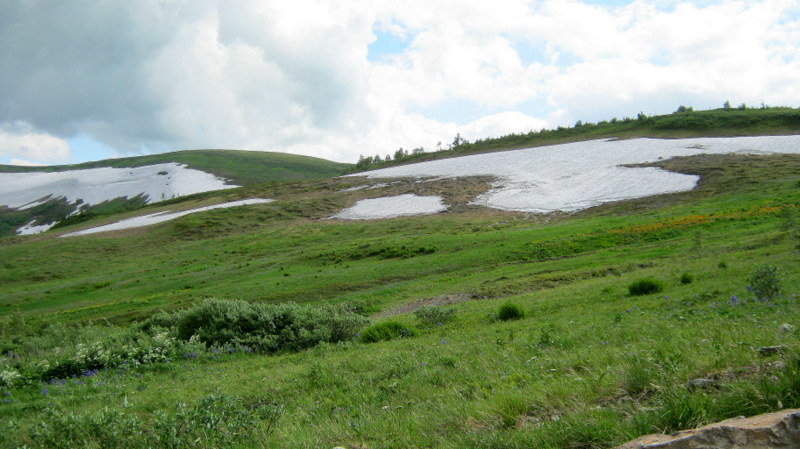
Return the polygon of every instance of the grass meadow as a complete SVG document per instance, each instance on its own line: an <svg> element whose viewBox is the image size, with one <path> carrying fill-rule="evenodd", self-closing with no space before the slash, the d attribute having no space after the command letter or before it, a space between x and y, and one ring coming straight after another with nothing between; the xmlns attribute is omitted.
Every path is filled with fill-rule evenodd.
<svg viewBox="0 0 800 449"><path fill-rule="evenodd" d="M660 162L667 168L703 176L695 191L605 205L572 215L533 216L464 206L435 216L361 222L317 219L344 202L320 182L256 187L240 192L280 198L275 203L197 214L145 229L65 239L48 236L0 239L0 424L0 446L13 447L473 448L607 448L644 434L689 428L730 417L800 406L800 209L800 159L796 156L697 156ZM203 307L220 307L221 321L203 314ZM645 278L655 290L629 288Z"/></svg>

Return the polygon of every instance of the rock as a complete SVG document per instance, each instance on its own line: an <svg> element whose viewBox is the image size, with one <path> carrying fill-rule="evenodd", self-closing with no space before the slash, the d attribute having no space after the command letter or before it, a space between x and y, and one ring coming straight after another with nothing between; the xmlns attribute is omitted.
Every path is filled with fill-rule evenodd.
<svg viewBox="0 0 800 449"><path fill-rule="evenodd" d="M779 332L782 333L790 333L794 332L795 328L794 326L788 323L783 323L779 328Z"/></svg>
<svg viewBox="0 0 800 449"><path fill-rule="evenodd" d="M781 345L777 345L775 346L767 346L758 348L757 351L760 355L764 356L768 356L776 354L783 352L785 346Z"/></svg>
<svg viewBox="0 0 800 449"><path fill-rule="evenodd" d="M791 409L779 412L760 415L748 418L735 418L695 429L677 432L670 435L657 434L641 437L620 446L616 449L737 449L741 448L756 449L775 449L800 447L800 409Z"/></svg>
<svg viewBox="0 0 800 449"><path fill-rule="evenodd" d="M712 387L717 385L717 381L712 379L704 378L699 378L689 381L685 386L690 390L703 389Z"/></svg>
<svg viewBox="0 0 800 449"><path fill-rule="evenodd" d="M780 360L766 364L769 369L780 370L785 369L787 365L785 361Z"/></svg>

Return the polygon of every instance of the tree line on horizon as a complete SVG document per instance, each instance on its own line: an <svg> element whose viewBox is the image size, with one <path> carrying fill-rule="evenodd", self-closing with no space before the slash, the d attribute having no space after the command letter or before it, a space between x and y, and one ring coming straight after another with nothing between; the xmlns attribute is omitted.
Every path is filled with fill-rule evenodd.
<svg viewBox="0 0 800 449"><path fill-rule="evenodd" d="M660 129L701 128L712 128L726 125L719 122L713 116L706 119L698 118L704 114L711 114L718 112L777 109L799 111L793 108L777 106L769 106L762 102L760 106L756 107L749 106L743 103L736 107L732 106L729 100L725 100L721 109L716 109L697 111L691 106L680 105L673 113L661 116L649 116L643 112L639 112L636 117L613 118L595 123L578 120L572 127L559 126L554 129L543 128L539 130L531 130L526 133L511 133L498 137L476 139L473 143L464 138L458 132L449 145L445 146L438 142L435 151L429 151L424 147L420 146L409 151L401 147L392 153L388 153L383 156L379 154L372 156L360 155L355 166L356 170L373 169L393 163L415 160L429 154L445 152L464 152L477 149L519 145L537 138L550 137L566 137L580 131L587 131L592 128L600 128L623 124L648 124ZM697 119L659 120L664 118L685 117L693 114L699 114ZM800 125L800 115L796 115L791 122Z"/></svg>

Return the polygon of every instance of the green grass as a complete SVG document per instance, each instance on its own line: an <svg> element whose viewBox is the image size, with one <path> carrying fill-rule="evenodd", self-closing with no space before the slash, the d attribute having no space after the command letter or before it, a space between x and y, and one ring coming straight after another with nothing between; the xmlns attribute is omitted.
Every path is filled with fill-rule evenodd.
<svg viewBox="0 0 800 449"><path fill-rule="evenodd" d="M606 205L569 216L536 217L470 208L444 215L365 222L315 220L359 197L335 193L343 181L320 181L243 189L233 194L279 197L275 203L198 214L142 230L66 239L43 237L0 239L0 342L4 343L0 369L20 369L69 355L98 342L145 348L141 361L160 353L165 358L47 384L34 380L0 390L0 446L46 447L56 441L101 447L101 440L124 446L181 447L262 447L435 448L610 447L646 433L679 430L730 417L800 406L800 333L779 331L782 324L800 322L800 256L789 213L800 206L798 156L697 156L661 162L661 166L704 176L696 191ZM412 336L365 344L353 340L267 355L187 343L159 351L171 330L145 337L133 322L162 310L185 309L210 297L265 303L299 302L315 308L334 303L372 317L373 324L395 320L402 328L419 321L412 305L447 304L455 310L441 323L432 318ZM756 299L747 284L764 263L779 268L780 291L772 300ZM663 292L630 297L627 285L642 278L660 279ZM497 310L510 301L526 313L518 320L496 321ZM699 377L719 379L716 387L691 391L685 383ZM781 353L763 357L758 347L784 345ZM692 283L681 283L683 273L692 273Z"/></svg>

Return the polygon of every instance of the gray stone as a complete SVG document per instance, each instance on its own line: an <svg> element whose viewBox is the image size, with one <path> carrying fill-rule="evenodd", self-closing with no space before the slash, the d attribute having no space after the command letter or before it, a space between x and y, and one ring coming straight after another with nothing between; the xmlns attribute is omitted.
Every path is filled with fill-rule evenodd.
<svg viewBox="0 0 800 449"><path fill-rule="evenodd" d="M766 364L769 369L780 370L785 369L787 365L785 361L780 360Z"/></svg>
<svg viewBox="0 0 800 449"><path fill-rule="evenodd" d="M777 345L775 346L767 346L758 348L757 351L760 355L764 356L768 356L776 354L783 352L785 346L781 345Z"/></svg>
<svg viewBox="0 0 800 449"><path fill-rule="evenodd" d="M794 326L788 323L783 323L779 328L779 332L782 333L790 333L794 332L795 328Z"/></svg>
<svg viewBox="0 0 800 449"><path fill-rule="evenodd" d="M712 379L704 378L699 378L689 381L686 385L689 390L704 389L712 387L717 385L717 381Z"/></svg>
<svg viewBox="0 0 800 449"><path fill-rule="evenodd" d="M616 449L737 449L741 448L756 449L773 449L796 448L800 447L800 409L792 409L779 412L760 415L748 418L735 418L695 429L677 432L670 435L657 434L641 437L620 446Z"/></svg>

